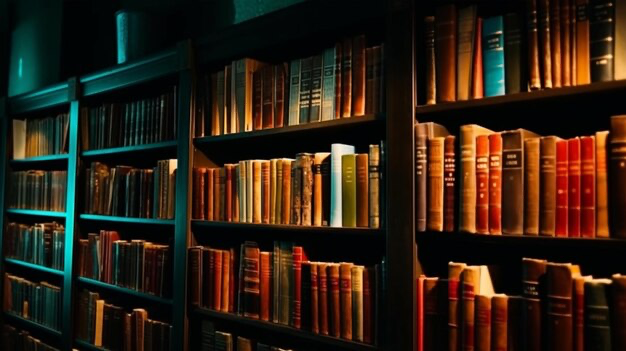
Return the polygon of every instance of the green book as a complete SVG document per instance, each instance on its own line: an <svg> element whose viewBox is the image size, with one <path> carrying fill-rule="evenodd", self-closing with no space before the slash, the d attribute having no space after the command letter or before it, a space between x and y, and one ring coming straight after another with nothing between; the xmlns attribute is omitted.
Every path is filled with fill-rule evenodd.
<svg viewBox="0 0 626 351"><path fill-rule="evenodd" d="M584 283L584 289L585 309L584 313L585 319L585 332L584 334L585 350L604 351L608 351L612 350L611 341L611 326L609 306L609 288L611 283L611 279L593 279Z"/></svg>
<svg viewBox="0 0 626 351"><path fill-rule="evenodd" d="M356 190L355 167L356 154L347 154L342 156L342 227L356 227Z"/></svg>

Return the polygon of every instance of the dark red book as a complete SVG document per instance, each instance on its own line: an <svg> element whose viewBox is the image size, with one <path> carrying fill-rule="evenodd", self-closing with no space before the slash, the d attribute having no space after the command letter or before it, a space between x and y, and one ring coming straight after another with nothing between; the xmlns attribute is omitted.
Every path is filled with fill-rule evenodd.
<svg viewBox="0 0 626 351"><path fill-rule="evenodd" d="M222 250L212 250L211 255L212 253L214 263L213 296L213 309L219 311L221 308L221 304L222 296L221 298L222 290L222 269L223 271L222 263Z"/></svg>
<svg viewBox="0 0 626 351"><path fill-rule="evenodd" d="M243 253L241 258L244 269L243 289L243 302L244 306L243 313L245 317L258 319L260 314L260 272L259 268L260 255L260 251L257 243L248 241L243 244L244 248Z"/></svg>
<svg viewBox="0 0 626 351"><path fill-rule="evenodd" d="M230 268L229 272L230 276L229 283L229 300L228 312L234 312L235 300L236 282L235 275L235 267L237 267L236 251L233 247L230 250ZM271 275L271 270L270 273Z"/></svg>
<svg viewBox="0 0 626 351"><path fill-rule="evenodd" d="M310 280L310 297L311 301L309 314L311 318L310 326L313 333L319 334L319 310L320 312L319 303L319 281L318 274L320 263L310 262L310 271L311 273L309 277L303 277Z"/></svg>
<svg viewBox="0 0 626 351"><path fill-rule="evenodd" d="M204 194L204 190L202 186L202 172L203 168L193 167L193 188L195 194ZM192 218L204 220L204 213L203 208L200 203L204 196L194 196L192 203Z"/></svg>
<svg viewBox="0 0 626 351"><path fill-rule="evenodd" d="M568 140L558 140L556 143L556 203L555 226L555 236L560 237L566 237L568 234L568 158Z"/></svg>
<svg viewBox="0 0 626 351"><path fill-rule="evenodd" d="M204 211L205 211L205 219L210 221L214 220L214 169L208 168L206 171L206 181L205 183L206 195Z"/></svg>
<svg viewBox="0 0 626 351"><path fill-rule="evenodd" d="M476 232L480 234L489 234L489 143L490 143L488 135L481 135L476 137L476 211Z"/></svg>
<svg viewBox="0 0 626 351"><path fill-rule="evenodd" d="M284 106L285 98L285 80L286 64L277 64L274 69L274 88L274 127L283 127L284 123L284 114L285 110Z"/></svg>
<svg viewBox="0 0 626 351"><path fill-rule="evenodd" d="M254 130L258 130L262 129L263 125L263 70L261 69L253 73L253 93L252 104L253 126ZM243 132L243 126L242 129L237 132ZM233 89L236 87L232 87Z"/></svg>
<svg viewBox="0 0 626 351"><path fill-rule="evenodd" d="M580 237L581 205L581 152L580 138L576 137L568 140L568 185L569 189L568 194L568 237Z"/></svg>
<svg viewBox="0 0 626 351"><path fill-rule="evenodd" d="M224 216L225 216L224 220L230 222L232 221L232 192L233 186L232 186L234 175L234 165L228 164L224 166L226 174L225 187L224 186L225 194L225 201Z"/></svg>
<svg viewBox="0 0 626 351"><path fill-rule="evenodd" d="M455 227L455 218L456 220L455 212L456 208L455 204L456 184L455 149L456 140L455 136L446 136L444 143L444 232L453 232Z"/></svg>
<svg viewBox="0 0 626 351"><path fill-rule="evenodd" d="M489 216L489 233L494 234L501 234L502 229L501 226L501 193L502 181L501 177L502 173L502 136L498 133L489 134Z"/></svg>
<svg viewBox="0 0 626 351"><path fill-rule="evenodd" d="M320 263L318 267L318 273L319 311L319 330L320 334L325 335L329 335L329 310L328 287L328 264L324 263Z"/></svg>
<svg viewBox="0 0 626 351"><path fill-rule="evenodd" d="M270 321L270 287L271 283L270 279L271 277L270 254L269 252L260 252L260 257L260 319L266 321Z"/></svg>
<svg viewBox="0 0 626 351"><path fill-rule="evenodd" d="M262 129L270 128L274 128L274 102L275 98L274 83L274 66L269 65L261 69L263 75L262 92L263 99L262 106Z"/></svg>
<svg viewBox="0 0 626 351"><path fill-rule="evenodd" d="M292 313L293 327L297 328L301 328L301 307L302 289L301 291L302 283L302 272L303 252L303 248L300 246L293 246L293 262L294 292L292 308Z"/></svg>
<svg viewBox="0 0 626 351"><path fill-rule="evenodd" d="M595 152L595 136L585 136L580 138L581 148L581 218L580 233L582 237L595 237L596 227L596 175Z"/></svg>

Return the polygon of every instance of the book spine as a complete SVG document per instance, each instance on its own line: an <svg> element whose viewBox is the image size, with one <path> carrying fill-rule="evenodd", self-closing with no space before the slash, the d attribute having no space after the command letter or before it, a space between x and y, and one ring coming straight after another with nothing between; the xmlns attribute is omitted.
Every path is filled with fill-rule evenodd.
<svg viewBox="0 0 626 351"><path fill-rule="evenodd" d="M540 197L540 138L531 138L524 141L524 146L525 150L524 155L524 231L525 235L539 235Z"/></svg>
<svg viewBox="0 0 626 351"><path fill-rule="evenodd" d="M286 125L285 120L285 91L286 79L287 63L276 65L274 70L275 74L274 79L274 127L282 127Z"/></svg>
<svg viewBox="0 0 626 351"><path fill-rule="evenodd" d="M572 289L573 285L571 272L569 266L562 264L548 264L547 269L547 326L546 333L548 341L547 346L549 350L560 351L573 350L573 312Z"/></svg>
<svg viewBox="0 0 626 351"><path fill-rule="evenodd" d="M541 139L540 146L540 215L539 234L545 236L555 236L555 230L556 194L556 137L546 137Z"/></svg>
<svg viewBox="0 0 626 351"><path fill-rule="evenodd" d="M264 71L260 70L253 73L252 82L253 80L253 104L252 108L253 120L253 126L254 130L258 130L262 129L264 106L264 96L263 92L264 84L264 77L263 72Z"/></svg>
<svg viewBox="0 0 626 351"><path fill-rule="evenodd" d="M462 315L461 337L462 351L473 351L475 347L475 297L476 289L479 289L479 268L475 266L471 267L465 268L462 274L462 299L461 303Z"/></svg>
<svg viewBox="0 0 626 351"><path fill-rule="evenodd" d="M318 266L318 275L319 283L318 281L319 301L319 330L320 334L325 335L329 335L329 322L332 316L332 311L329 310L332 305L332 301L329 301L329 276L330 266L324 263L320 263Z"/></svg>
<svg viewBox="0 0 626 351"><path fill-rule="evenodd" d="M471 82L472 57L474 48L474 34L476 18L476 6L469 6L458 9L456 55L457 55L456 76L456 100L468 100Z"/></svg>
<svg viewBox="0 0 626 351"><path fill-rule="evenodd" d="M312 171L313 155L311 154L303 154L301 162L302 185L301 202L301 225L308 226L312 226L312 219L313 185L313 169Z"/></svg>
<svg viewBox="0 0 626 351"><path fill-rule="evenodd" d="M303 251L302 247L294 246L293 249L293 278L292 283L293 293L291 297L292 301L291 314L291 325L296 328L300 329L302 325L302 315L301 311L302 303L302 273Z"/></svg>
<svg viewBox="0 0 626 351"><path fill-rule="evenodd" d="M342 58L341 69L342 79L341 87L342 91L341 98L342 99L341 116L343 118L351 117L352 113L351 109L352 105L352 59L353 55L352 44L352 39L348 38L343 39L342 52Z"/></svg>
<svg viewBox="0 0 626 351"><path fill-rule="evenodd" d="M612 329L616 327L611 325L609 288L610 286L610 280L604 280L597 282L585 282L584 287L584 314L585 318L584 325L584 350L612 350L611 334ZM582 344L580 349L583 349Z"/></svg>
<svg viewBox="0 0 626 351"><path fill-rule="evenodd" d="M581 196L580 233L582 237L590 237L592 238L596 236L596 171L595 146L595 136L580 137L581 151Z"/></svg>
<svg viewBox="0 0 626 351"><path fill-rule="evenodd" d="M475 152L475 135L473 126L461 127L460 138L460 148L461 152L460 159L460 175L459 180L460 184L459 219L459 230L464 232L475 233L476 216L475 212L476 198Z"/></svg>
<svg viewBox="0 0 626 351"><path fill-rule="evenodd" d="M456 46L457 40L456 36L457 26L457 18L456 7L453 5L443 6L438 8L435 18L435 44L436 70L436 93L438 102L450 102L456 100L456 71L457 63Z"/></svg>
<svg viewBox="0 0 626 351"><path fill-rule="evenodd" d="M329 298L330 304L330 309L329 324L330 334L334 337L338 337L342 336L342 322L343 318L342 307L347 305L340 304L342 293L340 287L340 264L331 264L328 266L329 288L330 294Z"/></svg>
<svg viewBox="0 0 626 351"><path fill-rule="evenodd" d="M291 61L290 65L289 74L289 90L289 118L288 125L295 125L299 124L300 116L299 118L300 84L300 74L301 62L300 58L295 60Z"/></svg>
<svg viewBox="0 0 626 351"><path fill-rule="evenodd" d="M490 232L489 227L489 147L489 135L481 135L476 137L476 193L477 197L476 206L476 233L483 234L487 234Z"/></svg>
<svg viewBox="0 0 626 351"><path fill-rule="evenodd" d="M561 63L562 59L561 44L561 22L560 15L561 17L560 2L566 0L549 0L550 14L550 36L552 55L551 53L552 63L551 62L552 70L552 79L553 87L557 88L562 86L562 70Z"/></svg>
<svg viewBox="0 0 626 351"><path fill-rule="evenodd" d="M243 300L244 306L243 313L244 317L258 319L260 315L260 265L259 267L260 253L258 247L249 243L245 243L244 254L241 259L244 266L243 295Z"/></svg>
<svg viewBox="0 0 626 351"><path fill-rule="evenodd" d="M482 37L483 20L480 16L476 20L476 27L475 32L473 60L471 90L471 99L479 99L484 97L484 84L483 79L484 75L483 70L483 60Z"/></svg>
<svg viewBox="0 0 626 351"><path fill-rule="evenodd" d="M612 0L604 0L600 1L595 1L590 4L590 38L589 42L590 58L590 73L592 82L606 81L610 81L614 79L614 44L615 33L614 20L615 2Z"/></svg>
<svg viewBox="0 0 626 351"><path fill-rule="evenodd" d="M518 93L525 90L528 82L524 80L524 76L522 70L523 65L522 32L522 25L520 17L517 13L509 13L504 16L504 46L505 90L506 94Z"/></svg>
<svg viewBox="0 0 626 351"><path fill-rule="evenodd" d="M459 320L461 315L459 302L460 282L462 272L465 266L464 264L458 264L450 263L448 269L448 290L447 294L448 310L448 314L447 318L448 324L448 351L456 351L460 350L461 344L461 340L459 328L460 322Z"/></svg>
<svg viewBox="0 0 626 351"><path fill-rule="evenodd" d="M308 312L307 312L310 317L310 329L313 333L318 334L320 333L320 309L319 274L319 268L321 264L319 263L310 262L310 276L303 276L305 280L309 280L310 288L310 308ZM307 318L303 317L303 322L308 323L306 322Z"/></svg>
<svg viewBox="0 0 626 351"><path fill-rule="evenodd" d="M426 16L424 20L425 32L424 36L425 40L425 52L426 74L426 99L425 103L428 105L435 104L437 100L436 91L436 79L435 46L435 16Z"/></svg>
<svg viewBox="0 0 626 351"><path fill-rule="evenodd" d="M508 351L508 345L507 338L508 334L508 326L507 322L508 316L508 296L496 295L492 299L492 339L491 344L493 351Z"/></svg>
<svg viewBox="0 0 626 351"><path fill-rule="evenodd" d="M317 122L321 121L322 105L322 83L324 67L323 59L323 55L321 54L319 55L313 56L312 63L311 80L310 87L311 85L310 102L309 122Z"/></svg>
<svg viewBox="0 0 626 351"><path fill-rule="evenodd" d="M538 14L540 33L540 57L542 57L540 64L540 68L542 75L542 88L552 88L552 61L551 38L551 34L550 27L551 29L550 12L550 0L538 0ZM528 0L533 1L535 0Z"/></svg>
<svg viewBox="0 0 626 351"><path fill-rule="evenodd" d="M352 277L351 272L353 265L350 263L341 263L340 268L341 290L341 337L344 339L352 340L353 335L352 314Z"/></svg>
<svg viewBox="0 0 626 351"><path fill-rule="evenodd" d="M568 140L560 140L556 142L556 202L555 225L555 236L563 237L568 235L568 166L569 159L568 154Z"/></svg>
<svg viewBox="0 0 626 351"><path fill-rule="evenodd" d="M221 310L222 290L222 282L223 278L222 273L223 273L222 250L212 250L211 253L213 257L214 264L213 269L214 267L213 293L213 309L217 311Z"/></svg>
<svg viewBox="0 0 626 351"><path fill-rule="evenodd" d="M283 173L282 177L283 181L282 196L282 219L281 224L290 224L291 214L291 168L292 168L291 164L293 161L285 159L283 162Z"/></svg>
<svg viewBox="0 0 626 351"><path fill-rule="evenodd" d="M356 227L357 221L357 207L356 200L357 196L356 171L356 154L347 154L342 156L342 227Z"/></svg>
<svg viewBox="0 0 626 351"><path fill-rule="evenodd" d="M359 35L353 38L352 51L353 62L352 67L352 99L351 116L360 116L365 114L366 75L366 61L365 48L366 44L364 35Z"/></svg>
<svg viewBox="0 0 626 351"><path fill-rule="evenodd" d="M523 259L522 270L523 305L524 305L522 316L523 322L523 332L525 343L524 345L526 350L541 350L543 344L542 327L543 314L542 307L542 292L543 286L540 286L540 281L543 281L546 268L546 261L533 259Z"/></svg>
<svg viewBox="0 0 626 351"><path fill-rule="evenodd" d="M572 30L573 32L572 24L573 22L571 9L572 5L572 0L561 0L560 8L561 42L561 57L562 79L562 86L566 87L572 85L571 81L572 77L571 73L572 51L571 53L572 39Z"/></svg>
<svg viewBox="0 0 626 351"><path fill-rule="evenodd" d="M428 216L428 229L434 231L443 231L444 213L444 138L430 138L428 148L428 177Z"/></svg>
<svg viewBox="0 0 626 351"><path fill-rule="evenodd" d="M271 256L269 252L261 252L260 255L260 319L266 321L270 321L270 289L271 273L270 258Z"/></svg>
<svg viewBox="0 0 626 351"><path fill-rule="evenodd" d="M489 204L488 206L489 216L488 220L489 224L489 234L501 234L501 209L502 195L501 191L502 187L502 138L499 133L489 134Z"/></svg>
<svg viewBox="0 0 626 351"><path fill-rule="evenodd" d="M512 234L519 235L523 234L524 226L524 171L523 167L524 159L522 133L518 131L502 133L503 147L502 193L507 194L508 199L502 202L502 232L505 234Z"/></svg>
<svg viewBox="0 0 626 351"><path fill-rule="evenodd" d="M262 161L261 164L261 222L265 224L270 224L270 161Z"/></svg>
<svg viewBox="0 0 626 351"><path fill-rule="evenodd" d="M271 65L264 67L260 69L262 76L262 117L261 119L262 129L273 128L274 126L274 106L276 98L275 93L275 66ZM256 128L256 122L255 125Z"/></svg>
<svg viewBox="0 0 626 351"><path fill-rule="evenodd" d="M539 30L537 0L527 0L527 22L528 58L529 86L531 90L541 89L541 77L539 55Z"/></svg>
<svg viewBox="0 0 626 351"><path fill-rule="evenodd" d="M444 143L444 201L443 224L443 231L450 232L454 231L455 223L455 212L456 208L455 204L456 190L456 165L455 161L456 157L455 147L456 143L456 136L446 136Z"/></svg>
<svg viewBox="0 0 626 351"><path fill-rule="evenodd" d="M351 278L352 286L351 284L352 312L352 338L354 341L363 342L364 323L363 314L363 278L364 266L353 266L351 269Z"/></svg>
<svg viewBox="0 0 626 351"><path fill-rule="evenodd" d="M291 176L292 182L292 200L291 198L292 209L291 214L292 212L291 224L297 225L301 225L302 195L302 155L298 154L296 160L296 161L292 163L292 172Z"/></svg>
<svg viewBox="0 0 626 351"><path fill-rule="evenodd" d="M609 176L610 192L609 207L612 212L608 215L611 221L610 231L611 229L611 237L626 238L626 218L619 209L626 208L626 173L626 116L612 116L611 121L609 148Z"/></svg>
<svg viewBox="0 0 626 351"><path fill-rule="evenodd" d="M232 192L233 172L233 164L228 164L224 166L226 177L225 176L224 193L225 198L224 205L224 220L230 222L232 221L232 210L233 196Z"/></svg>
<svg viewBox="0 0 626 351"><path fill-rule="evenodd" d="M230 271L231 267L230 252L229 250L222 250L222 296L221 307L220 311L225 313L229 312L229 303L230 291L229 293L230 285Z"/></svg>
<svg viewBox="0 0 626 351"><path fill-rule="evenodd" d="M356 170L355 168L356 176L356 227L369 227L369 187L368 154L364 153L362 154L357 154L355 162Z"/></svg>
<svg viewBox="0 0 626 351"><path fill-rule="evenodd" d="M373 302L375 297L373 289L375 288L375 280L374 282L375 275L373 271L373 267L366 267L363 272L363 342L370 344L372 344L374 339L374 327L375 311Z"/></svg>
<svg viewBox="0 0 626 351"><path fill-rule="evenodd" d="M610 296L611 300L610 307L610 315L611 317L613 350L617 350L626 349L626 277L617 274L612 276L612 281L610 291Z"/></svg>
<svg viewBox="0 0 626 351"><path fill-rule="evenodd" d="M335 97L334 108L334 119L338 119L342 118L343 110L343 96L343 87L342 83L343 75L343 56L344 54L343 43L340 41L335 44L335 68L334 70L335 80L334 99Z"/></svg>
<svg viewBox="0 0 626 351"><path fill-rule="evenodd" d="M416 124L414 127L415 133L415 142L416 148L415 152L416 162L416 185L415 189L416 205L416 229L418 232L422 232L426 231L427 223L427 197L428 191L427 187L428 161L428 137L420 124Z"/></svg>
<svg viewBox="0 0 626 351"><path fill-rule="evenodd" d="M324 49L323 64L323 73L322 96L322 105L321 120L324 121L335 119L335 90L336 82L335 69L337 53L337 48L335 47Z"/></svg>
<svg viewBox="0 0 626 351"><path fill-rule="evenodd" d="M576 137L568 140L568 184L569 188L568 197L568 237L580 237L581 211L581 147L580 138Z"/></svg>
<svg viewBox="0 0 626 351"><path fill-rule="evenodd" d="M596 236L605 238L609 236L609 206L608 201L609 197L608 188L607 141L608 135L608 131L596 132L595 138L596 144L595 158L596 160Z"/></svg>
<svg viewBox="0 0 626 351"><path fill-rule="evenodd" d="M312 323L313 319L312 310L312 283L311 278L312 266L311 262L306 260L306 258L303 258L303 262L301 264L301 282L300 287L301 293L300 316L300 326L302 330L308 331L312 331Z"/></svg>
<svg viewBox="0 0 626 351"><path fill-rule="evenodd" d="M571 77L576 79L576 85L588 84L591 82L590 69L590 29L589 6L589 0L575 0L576 18L575 28L576 66L576 77Z"/></svg>
<svg viewBox="0 0 626 351"><path fill-rule="evenodd" d="M252 221L254 223L262 223L262 191L263 187L262 180L262 161L256 160L252 161L253 171L252 169L253 177L253 185L252 204L253 202Z"/></svg>
<svg viewBox="0 0 626 351"><path fill-rule="evenodd" d="M504 47L503 24L503 16L493 16L495 17L486 18L483 23L483 33L482 37L484 45L483 49L484 85L484 94L486 97L503 95L505 94L505 66Z"/></svg>
<svg viewBox="0 0 626 351"><path fill-rule="evenodd" d="M475 302L476 309L475 316L475 326L476 330L475 351L491 351L491 316L492 312L491 307L491 296L475 295Z"/></svg>

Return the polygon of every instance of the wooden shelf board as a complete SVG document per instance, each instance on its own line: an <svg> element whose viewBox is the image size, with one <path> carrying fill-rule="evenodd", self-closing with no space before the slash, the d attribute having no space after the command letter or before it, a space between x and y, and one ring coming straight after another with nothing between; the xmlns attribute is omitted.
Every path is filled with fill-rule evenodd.
<svg viewBox="0 0 626 351"><path fill-rule="evenodd" d="M141 145L131 146L118 147L94 150L83 151L80 155L84 158L89 158L101 156L114 156L122 154L141 153L145 152L158 151L168 149L174 149L178 146L176 141L164 141L166 142L161 142Z"/></svg>
<svg viewBox="0 0 626 351"><path fill-rule="evenodd" d="M45 88L8 98L9 113L14 114L20 114L48 108L57 106L65 103L69 103L70 92L68 81L45 87Z"/></svg>
<svg viewBox="0 0 626 351"><path fill-rule="evenodd" d="M126 223L137 224L162 225L174 225L175 223L174 219L165 219L143 218L125 217L90 214L81 214L80 217L81 220L99 221L110 222Z"/></svg>
<svg viewBox="0 0 626 351"><path fill-rule="evenodd" d="M384 241L385 233L384 229L362 228L350 228L322 226L306 226L290 225L270 224L244 223L217 221L193 220L191 221L192 230L200 231L201 230L226 230L233 229L249 231L278 232L309 233L316 233L334 235L346 235L365 238L379 238Z"/></svg>
<svg viewBox="0 0 626 351"><path fill-rule="evenodd" d="M12 313L4 311L4 316L10 321L12 321L24 328L30 330L35 330L44 333L49 336L56 338L61 338L62 335L61 332L51 328L32 321L16 315Z"/></svg>
<svg viewBox="0 0 626 351"><path fill-rule="evenodd" d="M5 262L10 264L16 266L24 267L28 269L53 275L61 277L65 274L63 271L43 266L23 261L16 259L9 258L5 258Z"/></svg>
<svg viewBox="0 0 626 351"><path fill-rule="evenodd" d="M48 211L39 210L21 209L17 209L9 208L5 210L7 214L20 215L28 216L41 217L57 218L62 219L66 218L66 212Z"/></svg>
<svg viewBox="0 0 626 351"><path fill-rule="evenodd" d="M260 330L278 334L286 335L300 339L304 341L313 342L317 344L330 346L344 350L356 350L367 351L378 350L377 346L342 339L324 335L316 334L280 324L272 323L243 317L229 313L218 312L206 309L201 309L197 308L193 312L200 317L229 322L256 328Z"/></svg>
<svg viewBox="0 0 626 351"><path fill-rule="evenodd" d="M118 293L133 296L145 300L165 305L171 305L173 300L161 297L127 288L114 285L106 283L96 280L88 278L82 277L78 277L77 280L81 283L88 286L104 289L110 292Z"/></svg>
<svg viewBox="0 0 626 351"><path fill-rule="evenodd" d="M51 155L32 157L21 159L16 159L10 160L10 165L33 165L41 163L47 163L63 161L67 161L69 157L68 154L59 154L55 155Z"/></svg>

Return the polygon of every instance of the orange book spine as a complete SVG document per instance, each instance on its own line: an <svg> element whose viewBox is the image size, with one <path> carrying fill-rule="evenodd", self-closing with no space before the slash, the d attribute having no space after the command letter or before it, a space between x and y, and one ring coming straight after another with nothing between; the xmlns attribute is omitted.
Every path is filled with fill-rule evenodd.
<svg viewBox="0 0 626 351"><path fill-rule="evenodd" d="M476 138L476 211L476 232L480 234L489 234L489 152L489 135L481 135Z"/></svg>
<svg viewBox="0 0 626 351"><path fill-rule="evenodd" d="M357 154L356 157L357 179L357 183L356 187L357 191L356 195L357 213L357 227L369 227L369 204L368 200L369 196L369 189L368 154Z"/></svg>
<svg viewBox="0 0 626 351"><path fill-rule="evenodd" d="M224 191L225 189L225 206L224 210L225 216L224 220L230 222L232 221L232 193L233 171L233 165L229 164L224 166L226 174L225 186Z"/></svg>
<svg viewBox="0 0 626 351"><path fill-rule="evenodd" d="M353 265L350 263L341 263L340 266L341 294L341 337L345 339L352 340L352 282L351 269Z"/></svg>
<svg viewBox="0 0 626 351"><path fill-rule="evenodd" d="M214 181L214 171L211 167L206 170L206 187L205 185L206 193L206 205L204 209L206 211L205 218L210 221L214 221L214 186L215 188Z"/></svg>
<svg viewBox="0 0 626 351"><path fill-rule="evenodd" d="M260 252L260 269L261 273L260 286L260 319L265 321L269 321L270 313L270 294L271 276L270 253L268 252Z"/></svg>
<svg viewBox="0 0 626 351"><path fill-rule="evenodd" d="M331 335L335 337L340 337L341 333L341 320L342 312L341 314L340 295L341 295L339 282L340 278L340 273L339 264L332 264L328 266L328 272L330 287L331 319Z"/></svg>
<svg viewBox="0 0 626 351"><path fill-rule="evenodd" d="M212 250L212 254L214 258L214 272L213 295L213 308L218 311L221 310L222 290L222 254L221 250Z"/></svg>
<svg viewBox="0 0 626 351"><path fill-rule="evenodd" d="M261 196L262 208L261 214L262 218L262 223L266 224L270 224L270 161L262 161L261 166L261 172L262 192Z"/></svg>
<svg viewBox="0 0 626 351"><path fill-rule="evenodd" d="M320 334L325 335L329 335L329 311L328 288L328 278L327 271L330 266L325 263L320 263L318 267L318 276L319 280L318 284L319 296L319 330Z"/></svg>

